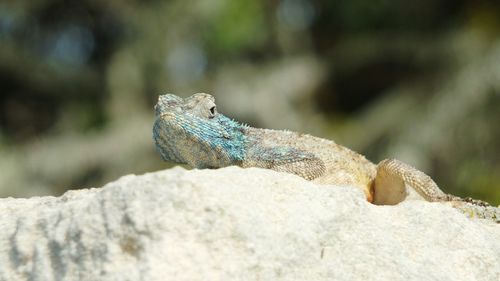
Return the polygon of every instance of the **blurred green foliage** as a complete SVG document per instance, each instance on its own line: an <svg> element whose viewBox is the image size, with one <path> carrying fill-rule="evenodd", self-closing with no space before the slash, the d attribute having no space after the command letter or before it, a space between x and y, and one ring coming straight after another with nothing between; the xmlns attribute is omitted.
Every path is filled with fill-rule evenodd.
<svg viewBox="0 0 500 281"><path fill-rule="evenodd" d="M208 48L216 58L223 59L228 56L231 57L247 50L255 49L264 47L265 40L269 36L265 18L263 2L259 1L245 0L239 1L223 1L224 3L213 17L202 36Z"/></svg>

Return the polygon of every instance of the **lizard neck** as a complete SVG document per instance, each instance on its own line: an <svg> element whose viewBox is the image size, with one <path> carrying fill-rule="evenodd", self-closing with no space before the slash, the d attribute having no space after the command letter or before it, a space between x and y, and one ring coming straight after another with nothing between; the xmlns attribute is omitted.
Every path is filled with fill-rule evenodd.
<svg viewBox="0 0 500 281"><path fill-rule="evenodd" d="M241 166L246 157L248 146L251 141L247 134L247 130L252 129L251 127L245 125L235 121L221 114L220 114L213 120L217 125L218 130L217 135L219 137L211 138L206 138L210 140L209 144L213 150L218 152L218 156L215 165L210 165L214 167L221 167L233 165L237 165Z"/></svg>

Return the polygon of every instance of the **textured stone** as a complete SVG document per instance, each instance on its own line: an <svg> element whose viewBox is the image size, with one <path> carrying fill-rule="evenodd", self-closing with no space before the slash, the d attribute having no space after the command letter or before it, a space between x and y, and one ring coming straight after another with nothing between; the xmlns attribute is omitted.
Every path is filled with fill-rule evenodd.
<svg viewBox="0 0 500 281"><path fill-rule="evenodd" d="M408 201L395 206L375 206L366 202L361 192L353 188L316 185L296 176L267 170L230 167L217 170L186 170L179 168L138 176L129 175L98 189L70 191L60 197L42 197L26 199L0 199L0 280L333 280L500 280L500 226L488 221L469 219L449 206L421 201Z"/></svg>

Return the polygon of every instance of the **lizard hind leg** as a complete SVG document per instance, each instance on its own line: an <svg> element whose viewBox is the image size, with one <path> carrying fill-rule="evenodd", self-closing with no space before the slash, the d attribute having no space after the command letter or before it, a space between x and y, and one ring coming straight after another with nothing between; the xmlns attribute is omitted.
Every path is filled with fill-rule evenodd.
<svg viewBox="0 0 500 281"><path fill-rule="evenodd" d="M409 165L398 160L392 159L387 159L380 162L377 166L377 173L375 178L374 195L374 199L373 203L379 205L394 205L404 200L410 195L416 193L420 197L428 201L447 201L451 199L450 196L441 191L437 185L429 176Z"/></svg>
<svg viewBox="0 0 500 281"><path fill-rule="evenodd" d="M445 202L469 217L473 217L491 220L496 223L500 223L500 208L491 206L488 203L470 198L462 198L444 193L429 176L409 165L397 160L382 160L377 166L377 173L374 182L374 204L383 205L383 204L390 205L396 204L406 199L410 193L417 194L425 200L433 202Z"/></svg>

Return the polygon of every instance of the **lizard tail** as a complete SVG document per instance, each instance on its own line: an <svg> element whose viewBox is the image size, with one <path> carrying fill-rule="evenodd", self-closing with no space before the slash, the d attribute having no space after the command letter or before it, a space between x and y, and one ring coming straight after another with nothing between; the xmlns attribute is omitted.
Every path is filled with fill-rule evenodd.
<svg viewBox="0 0 500 281"><path fill-rule="evenodd" d="M492 206L486 202L470 198L462 198L448 194L449 198L449 201L453 207L457 209L463 213L467 216L473 218L477 218L490 220L500 224L500 207L496 207Z"/></svg>

